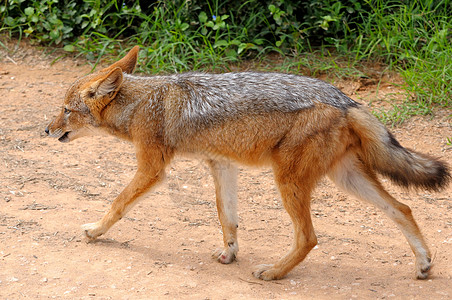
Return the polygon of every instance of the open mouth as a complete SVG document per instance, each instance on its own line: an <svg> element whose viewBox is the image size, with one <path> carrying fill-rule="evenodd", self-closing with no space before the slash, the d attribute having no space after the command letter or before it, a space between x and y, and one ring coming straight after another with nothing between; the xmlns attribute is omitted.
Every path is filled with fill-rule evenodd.
<svg viewBox="0 0 452 300"><path fill-rule="evenodd" d="M69 138L68 136L70 132L70 131L66 132L58 139L61 142L66 143L64 142L69 142Z"/></svg>

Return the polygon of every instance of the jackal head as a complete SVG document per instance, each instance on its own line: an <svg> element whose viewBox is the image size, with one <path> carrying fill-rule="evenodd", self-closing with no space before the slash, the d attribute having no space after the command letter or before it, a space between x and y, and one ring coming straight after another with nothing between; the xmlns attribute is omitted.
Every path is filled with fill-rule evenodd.
<svg viewBox="0 0 452 300"><path fill-rule="evenodd" d="M60 113L48 126L44 131L50 136L56 138L61 142L69 142L83 136L90 135L98 128L102 126L102 112L107 105L114 99L121 87L123 80L123 73L132 73L136 65L139 47L135 46L125 57L108 67L97 72L78 79L67 91L64 98L63 106Z"/></svg>

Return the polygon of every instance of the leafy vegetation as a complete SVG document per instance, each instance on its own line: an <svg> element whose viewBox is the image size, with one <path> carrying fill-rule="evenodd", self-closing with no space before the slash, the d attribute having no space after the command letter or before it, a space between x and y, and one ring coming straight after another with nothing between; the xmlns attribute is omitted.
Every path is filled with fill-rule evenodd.
<svg viewBox="0 0 452 300"><path fill-rule="evenodd" d="M359 66L365 61L378 61L387 65L388 69L397 71L404 77L407 99L403 107L395 106L393 111L386 114L385 119L396 122L411 114L429 114L433 105L450 106L452 71L450 60L452 56L452 0L424 0L402 1L389 0L301 1L288 0L206 1L190 0L159 1L117 0L4 0L0 5L0 32L20 39L26 37L32 41L47 45L63 47L67 52L74 52L96 62L105 54L120 55L135 44L141 45L141 67L148 72L178 72L190 70L227 70L230 66L250 59L262 59L274 51L287 58L276 69L284 71L310 70L311 74L332 69L337 74L362 76ZM306 52L319 54L314 59Z"/></svg>

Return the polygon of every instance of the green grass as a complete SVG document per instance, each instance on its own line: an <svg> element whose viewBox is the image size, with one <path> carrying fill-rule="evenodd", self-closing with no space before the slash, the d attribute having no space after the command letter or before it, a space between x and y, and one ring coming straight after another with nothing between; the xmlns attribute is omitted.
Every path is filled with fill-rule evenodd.
<svg viewBox="0 0 452 300"><path fill-rule="evenodd" d="M257 36L250 36L245 28L253 27L252 23L260 16L255 14L252 18L247 19L245 24L235 24L233 16L216 12L219 3L215 3L216 9L209 7L209 11L200 11L193 15L194 19L188 20L187 4L169 1L164 4L152 6L149 14L142 13L138 5L133 8L122 10L121 19L140 20L135 32L124 37L124 32L120 31L113 35L107 35L96 31L90 32L74 40L64 48L69 51L76 52L92 61L96 55L101 58L104 54L117 56L123 54L125 50L137 44L141 46L140 58L142 70L151 73L160 73L179 72L193 70L227 70L229 65L241 61L252 49L255 57L264 52L264 48L257 46L264 41ZM105 20L119 13L115 12L105 16Z"/></svg>
<svg viewBox="0 0 452 300"><path fill-rule="evenodd" d="M430 1L413 1L408 5L403 5L395 2L391 5L385 4L381 1L372 7L373 11L369 13L368 22L363 24L360 28L360 37L366 47L357 49L354 54L359 58L383 57L385 62L393 69L398 71L402 76L405 82L404 87L407 93L407 98L402 109L396 106L390 114L391 116L400 115L430 114L435 105L450 107L449 100L452 95L450 87L452 83L452 68L449 62L452 54L452 19L450 15L451 1ZM395 118L390 116L390 120Z"/></svg>
<svg viewBox="0 0 452 300"><path fill-rule="evenodd" d="M446 137L446 145L451 146L452 146L452 137Z"/></svg>
<svg viewBox="0 0 452 300"><path fill-rule="evenodd" d="M450 108L450 98L452 94L452 68L449 61L452 56L452 48L451 44L452 36L452 19L450 15L451 3L445 0L444 7L450 11L442 15L435 15L434 11L441 9L439 5L435 7L433 1L427 1L423 4L407 6L386 18L393 22L385 22L384 26L395 24L385 36L390 37L386 43L387 52L392 54L389 62L402 76L405 82L404 88L408 95L401 113L395 106L392 113L404 116L432 114L435 105Z"/></svg>

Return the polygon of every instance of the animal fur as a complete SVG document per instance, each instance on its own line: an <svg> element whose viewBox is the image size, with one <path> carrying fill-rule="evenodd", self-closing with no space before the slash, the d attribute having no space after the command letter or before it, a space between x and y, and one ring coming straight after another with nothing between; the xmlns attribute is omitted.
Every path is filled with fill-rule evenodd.
<svg viewBox="0 0 452 300"><path fill-rule="evenodd" d="M222 263L230 263L235 259L238 249L237 233L238 221L236 209L237 196L236 185L237 163L252 165L271 165L283 203L293 222L295 238L292 249L278 263L258 266L253 273L257 278L267 280L280 279L304 259L317 242L310 215L310 195L319 180L325 175L346 192L376 205L394 221L404 234L416 257L416 278L427 278L431 265L431 254L408 206L397 201L384 190L376 174L381 174L400 186L436 190L445 187L451 177L447 166L437 159L402 147L388 130L360 104L349 98L336 88L320 80L291 74L248 72L218 74L190 73L165 76L140 77L132 75L137 61L138 47L135 47L121 60L106 68L77 80L67 91L61 112L45 131L62 142L68 142L96 131L102 131L132 142L136 149L138 168L133 179L114 201L110 210L99 222L82 225L87 238L94 239L103 234L127 212L141 198L164 177L166 167L176 154L195 154L207 160L214 178L218 213L223 232L224 247L213 256Z"/></svg>

